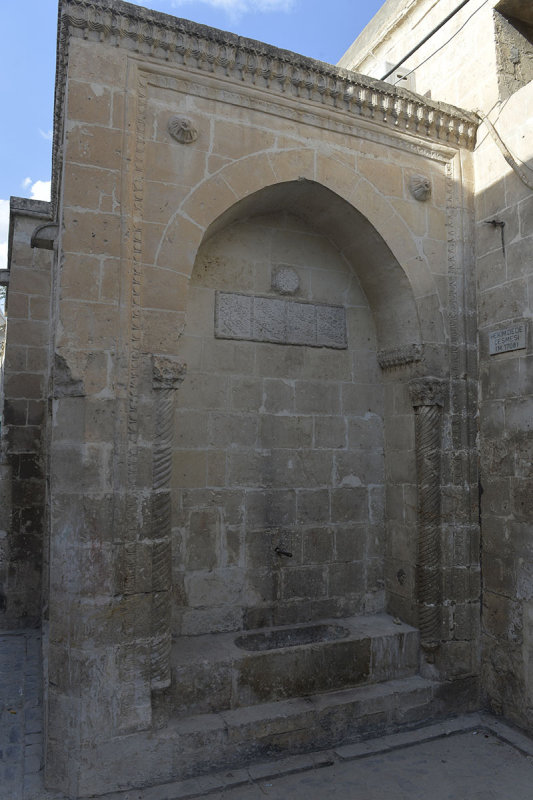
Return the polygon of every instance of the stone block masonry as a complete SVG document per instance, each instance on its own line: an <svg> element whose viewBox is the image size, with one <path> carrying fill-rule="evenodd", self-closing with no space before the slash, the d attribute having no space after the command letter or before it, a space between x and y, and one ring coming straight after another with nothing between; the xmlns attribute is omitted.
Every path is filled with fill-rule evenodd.
<svg viewBox="0 0 533 800"><path fill-rule="evenodd" d="M256 221L240 222L215 236L199 251L189 290L189 320L181 340L183 361L188 360L188 374L177 397L174 461L191 489L176 492L180 519L173 532L174 575L183 587L174 610L174 633L204 633L288 623L383 609L383 559L371 553L370 536L383 537L383 509L371 508L371 494L383 485L382 389L378 377L374 331L369 327L348 339L346 316L366 307L366 299L334 247L293 214L273 212ZM290 275L292 298L280 297L278 263L269 263L268 253L284 252L284 276ZM222 291L234 282L237 263L239 284L265 287L263 296ZM324 302L336 294L345 298L346 306L334 306ZM201 359L187 360L187 353L198 349ZM215 458L220 466L215 473L206 466ZM276 552L276 547L293 554L284 560ZM376 383L366 383L373 372ZM313 354L321 357L315 368ZM345 392L352 387L353 399Z"/></svg>
<svg viewBox="0 0 533 800"><path fill-rule="evenodd" d="M30 541L27 522L4 526L12 551L1 562L18 624L27 598L47 615L46 781L75 798L207 771L230 753L233 765L261 750L262 708L229 726L222 720L177 720L170 652L178 656L185 637L233 636L237 631L390 613L416 628L422 603L418 603L417 536L423 504L417 503L417 429L409 381L432 374L447 387L441 402L442 448L433 448L434 537L441 535L437 626L432 678L467 682L468 703L475 692L477 639L471 611L475 595L471 488L474 483L470 395L473 298L470 280L470 164L477 123L473 115L290 53L113 0L61 0L52 187L50 251L32 247L31 221L21 218L11 257L12 357L5 379L13 414L7 434L13 521L34 495L43 530ZM286 700L298 710L283 724L267 722L271 744L289 750L372 728L371 719L357 719L358 698L352 695L332 716L323 735L321 703L309 714L308 701ZM396 690L389 686L378 714L380 725L403 724ZM429 714L434 686L413 675L406 694L421 684L423 698L410 720ZM376 647L377 672L388 681L388 648ZM39 541L46 558L40 595L40 563L28 545Z"/></svg>
<svg viewBox="0 0 533 800"><path fill-rule="evenodd" d="M39 625L41 618L43 543L45 536L46 435L48 384L50 373L49 355L52 272L52 253L32 247L32 236L37 228L42 229L50 221L51 207L48 202L11 198L12 232L12 259L17 261L17 267L11 271L8 294L8 324L3 379L2 454L3 492L0 527L5 533L0 542L0 621L2 629Z"/></svg>
<svg viewBox="0 0 533 800"><path fill-rule="evenodd" d="M478 111L481 123L473 164L476 174L466 179L473 189L472 217L476 220L473 262L475 280L470 291L477 313L470 323L477 339L470 344L469 363L479 365L479 382L470 387L477 399L473 412L478 424L480 491L472 487L473 507L480 520L483 584L480 588L478 569L480 538L474 526L454 535L453 553L463 552L463 568L456 567L446 580L450 584L470 585L470 597L483 595L482 614L478 619L473 601L445 610L445 624L456 632L469 629L481 638L483 701L529 730L533 730L533 652L531 622L533 604L531 524L533 441L531 432L533 381L531 307L533 227L531 187L533 92L531 77L531 3L526 0L492 0L480 5L473 16L468 4L402 66L414 72L417 91ZM377 76L384 62L396 63L412 47L412 30L416 28L420 41L444 18L445 4L424 0L407 8L401 3L381 30L368 28L341 61L344 66ZM473 559L469 569L465 559Z"/></svg>

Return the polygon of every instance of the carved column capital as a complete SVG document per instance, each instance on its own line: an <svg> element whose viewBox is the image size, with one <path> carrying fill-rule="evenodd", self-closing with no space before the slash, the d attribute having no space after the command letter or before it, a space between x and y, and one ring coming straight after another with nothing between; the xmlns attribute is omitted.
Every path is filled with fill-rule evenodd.
<svg viewBox="0 0 533 800"><path fill-rule="evenodd" d="M412 405L415 408L423 406L444 406L446 380L431 376L413 379L409 384Z"/></svg>
<svg viewBox="0 0 533 800"><path fill-rule="evenodd" d="M166 356L152 355L152 383L153 389L158 390L178 389L185 377L187 369L187 365L176 358Z"/></svg>

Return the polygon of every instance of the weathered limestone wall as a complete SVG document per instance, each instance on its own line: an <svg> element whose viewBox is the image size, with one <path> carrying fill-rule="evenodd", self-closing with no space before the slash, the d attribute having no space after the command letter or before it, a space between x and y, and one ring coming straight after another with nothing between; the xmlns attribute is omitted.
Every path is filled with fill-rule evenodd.
<svg viewBox="0 0 533 800"><path fill-rule="evenodd" d="M11 262L6 310L8 320L3 383L3 395L1 475L0 570L0 621L4 628L39 626L41 621L43 594L42 572L47 556L47 523L45 507L46 481L46 432L48 385L50 373L49 359L50 339L50 303L54 252L31 247L34 231L50 219L51 206L46 202L11 198L10 258Z"/></svg>
<svg viewBox="0 0 533 800"><path fill-rule="evenodd" d="M61 15L54 149L53 204L58 231L52 298L49 478L50 537L46 768L48 784L75 796L114 790L118 781L151 783L169 779L181 770L168 727L160 731L152 713L170 685L170 637L382 610L421 628L423 648L435 678L464 679L475 697L477 667L478 572L475 462L472 457L473 305L471 278L472 145L476 127L472 117L290 54L118 2L63 1ZM275 282L279 269L300 285L293 296ZM291 559L272 552L277 546L294 554ZM235 309L253 307L253 320Z"/></svg>
<svg viewBox="0 0 533 800"><path fill-rule="evenodd" d="M487 25L492 27L494 0L486 4L479 0L468 3L401 66L401 71L415 69L414 77L416 93L444 102L449 102L470 110L482 107L489 109L498 100L498 88L496 80L496 53L493 36L487 41ZM455 0L440 0L436 3L419 0L396 3L391 17L385 15L381 25L372 38L364 31L338 62L340 66L380 78L459 5ZM401 86L403 81L392 75L387 80ZM386 4L379 13L386 14ZM453 67L449 64L453 52ZM476 14L468 21L471 15L479 8Z"/></svg>
<svg viewBox="0 0 533 800"><path fill-rule="evenodd" d="M496 144L486 137L483 158L489 169L477 168L477 243L480 370L480 454L482 494L481 501L483 540L483 672L486 695L493 709L533 730L532 610L533 606L533 565L531 545L533 444L532 439L533 376L532 335L531 331L533 266L531 255L533 242L533 180L527 187L514 171L510 170ZM497 127L514 154L533 167L533 88L530 84L511 97L499 116ZM517 326L525 326L525 347L500 354L490 354L489 334ZM492 219L506 224L503 228L486 223ZM527 176L533 173L522 167Z"/></svg>
<svg viewBox="0 0 533 800"><path fill-rule="evenodd" d="M355 275L335 246L296 215L273 213L230 225L200 248L191 279L187 321L180 349L190 368L178 396L174 455L182 519L173 544L176 595L184 600L176 606L176 632L189 634L284 624L384 610L384 522L383 389L371 311ZM223 328L233 311L242 323L242 303L256 296L256 331L242 328L243 341L213 337L214 328L224 335L239 334ZM338 311L342 332L329 329L330 347L305 346L316 329L315 311L324 314ZM299 312L293 336L284 329L284 319L273 316L285 306ZM292 558L276 554L275 547L292 553ZM264 335L277 343L252 341ZM225 313L220 303L233 304Z"/></svg>
<svg viewBox="0 0 533 800"><path fill-rule="evenodd" d="M486 123L480 127L475 155L476 254L479 364L480 373L479 424L483 574L483 688L492 709L531 729L533 725L533 686L531 628L533 592L531 546L531 424L533 360L531 354L531 300L533 225L532 211L532 170L533 85L527 84L532 39L513 40L514 53L505 34L508 25L494 7L531 23L531 3L510 0L506 3L469 4L403 66L416 67L416 91L431 91L431 97L485 113L498 131L499 145ZM417 39L421 39L456 3L440 2L429 9L429 3L419 2L403 20L389 20L390 31L376 42L362 36L340 63L377 75L378 62L399 60L414 44L410 27L416 22ZM524 324L526 329L525 346L499 354L490 354L489 334ZM422 61L453 35L454 39L426 63ZM477 5L481 9L467 22Z"/></svg>
<svg viewBox="0 0 533 800"><path fill-rule="evenodd" d="M146 591L151 563L149 550L136 572L136 550L131 545L130 498L127 494L128 382L128 342L131 335L130 284L127 288L129 261L122 251L132 244L133 230L130 220L133 186L127 184L129 141L136 134L124 131L127 61L124 49L81 46L68 63L68 80L61 88L65 113L57 128L55 148L57 210L60 230L57 280L55 285L53 346L55 355L52 394L53 415L50 448L50 620L48 646L46 769L48 783L76 796L81 790L80 766L75 763L98 729L107 729L110 736L150 723L150 629L151 595Z"/></svg>

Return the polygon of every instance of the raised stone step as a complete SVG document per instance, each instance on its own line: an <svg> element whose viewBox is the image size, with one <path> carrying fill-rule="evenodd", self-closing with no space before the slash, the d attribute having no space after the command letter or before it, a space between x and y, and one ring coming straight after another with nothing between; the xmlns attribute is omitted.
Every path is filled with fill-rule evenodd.
<svg viewBox="0 0 533 800"><path fill-rule="evenodd" d="M137 733L117 739L114 747L95 754L102 762L102 774L113 774L121 788L147 786L211 773L219 769L233 770L251 763L335 746L408 728L450 712L440 698L441 685L416 675L407 678L335 692L235 709L215 714L203 714L176 720L149 735ZM93 783L90 790L95 793L108 791L104 783L99 787Z"/></svg>
<svg viewBox="0 0 533 800"><path fill-rule="evenodd" d="M165 704L172 708L171 714L181 715L235 709L272 701L305 696L414 675L418 671L419 643L418 631L408 625L396 623L385 614L321 621L321 622L235 633L182 637L174 644L172 656L172 687L165 695Z"/></svg>

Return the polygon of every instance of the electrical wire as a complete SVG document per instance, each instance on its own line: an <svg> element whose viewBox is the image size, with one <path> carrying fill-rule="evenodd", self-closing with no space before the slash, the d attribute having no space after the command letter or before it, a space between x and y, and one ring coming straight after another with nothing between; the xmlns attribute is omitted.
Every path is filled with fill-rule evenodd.
<svg viewBox="0 0 533 800"><path fill-rule="evenodd" d="M524 173L523 166L533 174L533 169L523 161L512 154L503 141L500 135L486 114L479 110L475 112L481 121L485 123L494 141L500 150L504 158L521 180L528 188L533 190L533 181Z"/></svg>
<svg viewBox="0 0 533 800"><path fill-rule="evenodd" d="M420 67L423 65L450 43L464 28L470 21L490 0L484 0L484 2L470 15L456 32L445 42L419 64L404 75L399 78L394 83L396 86L400 81L404 80L416 71Z"/></svg>
<svg viewBox="0 0 533 800"><path fill-rule="evenodd" d="M425 44L429 40L450 20L466 5L471 1L469 0L462 0L462 2L435 27L398 62L392 67L387 72L381 79L384 81L397 69Z"/></svg>
<svg viewBox="0 0 533 800"><path fill-rule="evenodd" d="M527 188L533 189L533 183L526 174L523 167L533 174L533 169L525 162L511 153L488 116L478 109L475 114L481 122L485 123L488 131L493 140L500 150L504 158ZM449 39L436 49L415 67L394 81L394 85L407 78L448 45L466 26L470 21L490 0L484 0ZM411 53L403 59L405 60L414 53ZM421 45L425 43L423 39ZM500 109L500 114L503 109Z"/></svg>
<svg viewBox="0 0 533 800"><path fill-rule="evenodd" d="M479 110L475 113L481 121L485 123L489 133L500 150L505 159L521 180L528 188L533 189L533 184L523 170L524 166L529 172L533 173L533 169L528 164L518 157L514 156L507 147L494 125L486 114ZM394 83L395 86L402 80L404 80L422 66L451 42L466 26L470 21L490 0L484 0L484 2L471 14L454 34L450 38L434 51L415 67L404 75L397 79Z"/></svg>

